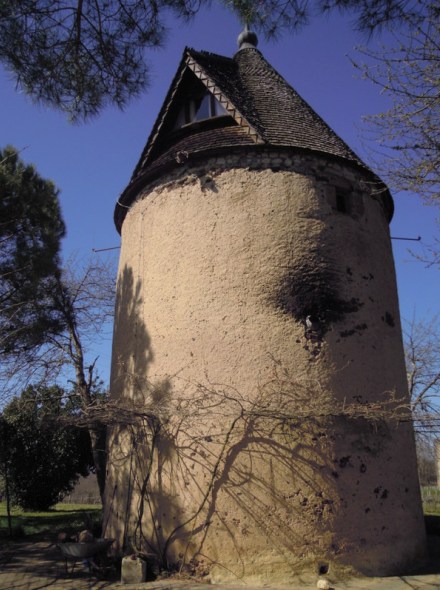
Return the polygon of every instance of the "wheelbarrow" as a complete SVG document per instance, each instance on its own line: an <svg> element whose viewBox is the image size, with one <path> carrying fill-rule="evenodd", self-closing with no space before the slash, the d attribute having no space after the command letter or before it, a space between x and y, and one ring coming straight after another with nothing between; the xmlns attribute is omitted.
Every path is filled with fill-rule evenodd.
<svg viewBox="0 0 440 590"><path fill-rule="evenodd" d="M106 554L114 539L105 539L101 538L90 542L69 542L61 543L57 545L61 552L65 560L65 567L66 575L68 572L68 561L74 561L70 572L73 573L77 561L87 562L90 574L91 573L104 569L95 563L95 558Z"/></svg>

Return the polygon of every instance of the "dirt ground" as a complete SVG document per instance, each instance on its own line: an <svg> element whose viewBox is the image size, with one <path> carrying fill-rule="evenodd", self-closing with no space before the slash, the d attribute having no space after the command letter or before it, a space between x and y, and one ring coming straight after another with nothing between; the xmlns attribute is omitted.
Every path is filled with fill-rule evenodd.
<svg viewBox="0 0 440 590"><path fill-rule="evenodd" d="M128 585L121 585L119 574L115 569L109 571L105 580L100 580L94 575L90 574L87 567L81 562L77 562L73 570L71 561L66 574L65 563L60 551L48 535L34 535L12 543L6 542L0 549L0 590L118 590L209 590L209 585L195 582L169 579L144 584ZM331 585L337 590L440 590L440 537L435 537L431 542L431 562L419 573L411 576L383 578L357 578ZM311 590L316 588L316 582L312 585L298 584L298 590ZM220 586L221 590L238 590L240 586ZM295 590L291 586L272 590ZM248 586L248 590L259 590Z"/></svg>
<svg viewBox="0 0 440 590"><path fill-rule="evenodd" d="M73 562L68 562L68 570L66 574L65 561L60 551L47 535L33 535L12 543L6 542L0 552L0 590L41 590L45 589L56 590L87 590L91 588L98 590L111 587L119 578L118 572L114 571L107 580L99 580L88 572L88 568L80 561L76 563L72 572Z"/></svg>

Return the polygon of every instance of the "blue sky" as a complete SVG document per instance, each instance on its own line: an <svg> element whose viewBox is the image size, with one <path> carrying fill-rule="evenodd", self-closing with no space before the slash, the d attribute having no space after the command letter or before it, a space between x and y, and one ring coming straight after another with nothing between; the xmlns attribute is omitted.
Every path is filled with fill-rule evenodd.
<svg viewBox="0 0 440 590"><path fill-rule="evenodd" d="M150 89L138 99L132 102L124 112L110 108L88 123L74 126L69 123L64 115L33 103L15 88L14 83L5 71L0 69L0 146L11 144L22 152L21 156L26 162L35 164L40 174L53 180L61 191L60 198L67 230L63 253L67 257L75 253L78 257L100 256L91 250L119 246L119 237L113 225L113 213L115 202L129 180L169 87L185 46L231 56L237 49L236 40L242 26L233 15L214 4L212 9L203 11L189 24L170 22L168 40L164 49L152 51L147 56L152 68ZM356 57L355 47L368 41L352 30L351 21L335 13L331 18L317 18L299 33L283 36L276 44L260 39L259 48L268 60L303 97L368 165L369 159L361 131L363 115L383 111L388 105L387 98L381 95L378 88L359 78L347 56ZM411 318L414 312L420 319L439 313L439 273L435 268L428 269L408 252L410 245L416 254L423 255L424 248L422 244L393 241L402 317ZM415 237L420 235L425 243L432 243L436 232L435 218L439 211L426 206L415 195L394 195L396 212L391 225L391 236ZM100 348L102 377L107 381L110 353L110 341ZM371 44L380 44L384 39L372 39ZM118 257L117 249L111 255Z"/></svg>

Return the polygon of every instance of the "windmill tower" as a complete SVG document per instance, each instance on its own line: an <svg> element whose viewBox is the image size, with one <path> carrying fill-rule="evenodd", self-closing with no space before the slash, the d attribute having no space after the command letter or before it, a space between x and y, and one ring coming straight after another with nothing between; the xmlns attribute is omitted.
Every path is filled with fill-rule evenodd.
<svg viewBox="0 0 440 590"><path fill-rule="evenodd" d="M424 552L425 537L411 424L401 421L395 406L407 393L396 284L388 225L393 213L393 201L385 186L267 62L256 46L256 35L247 31L239 37L239 49L232 59L187 48L130 183L116 205L115 221L122 238L113 351L112 394L115 401L132 409L131 416L113 427L110 437L105 513L106 535L115 537L122 552L135 548L154 555L167 566L179 564L210 575L212 581L247 580L255 583L286 582L306 571L349 569L371 575L401 573Z"/></svg>

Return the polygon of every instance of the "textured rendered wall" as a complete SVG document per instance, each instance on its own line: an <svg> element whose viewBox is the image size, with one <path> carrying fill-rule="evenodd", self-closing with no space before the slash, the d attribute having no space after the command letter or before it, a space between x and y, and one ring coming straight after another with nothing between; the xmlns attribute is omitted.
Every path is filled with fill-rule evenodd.
<svg viewBox="0 0 440 590"><path fill-rule="evenodd" d="M286 581L303 571L315 571L317 563L330 563L331 572L347 566L371 575L402 573L424 550L424 534L412 431L408 423L399 424L390 405L381 402L407 395L394 270L388 228L381 202L373 197L358 171L315 156L270 152L208 160L202 167L185 168L154 187L129 210L123 226L112 380L112 394L134 400L138 408L157 408L158 421L146 417L140 427L116 430L110 440L106 511L107 535L116 536L124 549L131 544L160 554L167 563L183 562L200 573L209 572L213 581L238 578L259 583ZM313 328L306 328L306 315L312 315Z"/></svg>

